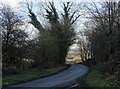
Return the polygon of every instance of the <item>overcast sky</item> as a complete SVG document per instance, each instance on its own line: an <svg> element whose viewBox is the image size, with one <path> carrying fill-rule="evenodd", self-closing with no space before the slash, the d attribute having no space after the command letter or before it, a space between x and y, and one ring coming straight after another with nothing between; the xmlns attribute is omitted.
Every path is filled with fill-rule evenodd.
<svg viewBox="0 0 120 89"><path fill-rule="evenodd" d="M8 4L10 7L11 5L11 7L14 11L22 13L21 12L21 10L27 11L26 10L28 9L23 6L21 6L22 4L20 3L23 3L27 1L28 2L33 2L34 3L33 10L36 14L38 11L39 13L38 8L36 5L39 3L37 2L43 2L54 1L55 3L55 7L56 5L57 9L61 10L62 8L60 6L60 2L65 2L69 1L78 3L83 2L93 2L91 1L97 2L104 1L102 0L0 0L0 3L4 4ZM76 31L82 30L83 28L83 24L81 24L88 20L89 19L83 18L79 18L81 19L77 22L76 27L77 30ZM29 32L32 28L33 30L33 26L31 24L29 27ZM26 13L27 14L23 13L25 17L26 16L26 18L28 18L27 13L26 11ZM83 13L87 15L87 13L83 10L83 11L79 13ZM33 32L33 34L37 33L38 32ZM74 45L73 47L74 49L76 45ZM113 0L115 1L117 0Z"/></svg>
<svg viewBox="0 0 120 89"><path fill-rule="evenodd" d="M46 0L4 0L0 0L0 3L9 5L15 12L19 12L24 14L22 15L24 15L26 19L29 19L27 15L27 10L27 8L23 6L21 6L22 4L21 3L27 2L26 1L30 3L30 2L34 3L33 10L35 13L39 12L38 9L39 8L35 5L38 5L38 2L45 2L45 1ZM53 0L55 2L55 5L56 7L59 11L63 9L62 8L60 5L60 2L64 2L71 1L78 3L87 1L91 1L89 0ZM75 31L79 32L79 30L83 30L80 28L83 28L82 22L83 23L87 20L84 18L80 18L82 19L78 21L76 25L76 29L78 29ZM37 30L34 30L33 32L32 29L36 29L31 25L29 25L28 32L30 32L31 34L31 30L32 32L31 38L32 37L36 36L34 35L37 34ZM73 47L73 49L76 48L76 45L73 45L72 49ZM26 11L26 13L21 12L21 10L22 10ZM47 0L46 1L46 2L51 1L53 1L51 0ZM82 11L82 13L85 13L85 11ZM40 19L41 21L41 18Z"/></svg>

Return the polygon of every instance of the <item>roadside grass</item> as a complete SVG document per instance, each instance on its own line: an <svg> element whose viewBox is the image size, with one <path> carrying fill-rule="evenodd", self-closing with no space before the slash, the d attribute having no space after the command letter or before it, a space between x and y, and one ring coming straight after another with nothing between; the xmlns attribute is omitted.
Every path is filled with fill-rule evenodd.
<svg viewBox="0 0 120 89"><path fill-rule="evenodd" d="M97 70L96 66L92 66L94 67L91 67L91 70L88 75L85 79L86 83L91 87L120 87L119 83L120 85L120 81L116 80L118 79L114 77L116 76L110 75L106 75L106 76L102 74Z"/></svg>
<svg viewBox="0 0 120 89"><path fill-rule="evenodd" d="M28 81L39 78L51 75L52 74L58 73L58 72L63 70L67 67L65 66L59 66L61 67L47 68L49 69L39 70L32 70L26 71L21 74L18 74L10 76L6 76L2 77L2 86L4 87L16 84Z"/></svg>

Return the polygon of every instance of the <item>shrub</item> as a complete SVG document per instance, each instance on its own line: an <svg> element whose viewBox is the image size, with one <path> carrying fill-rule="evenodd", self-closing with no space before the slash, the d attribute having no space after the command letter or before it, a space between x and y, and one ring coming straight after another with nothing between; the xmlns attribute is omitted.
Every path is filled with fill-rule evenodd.
<svg viewBox="0 0 120 89"><path fill-rule="evenodd" d="M15 68L11 67L4 67L2 70L2 75L4 76L8 75L12 75L21 73L21 71Z"/></svg>

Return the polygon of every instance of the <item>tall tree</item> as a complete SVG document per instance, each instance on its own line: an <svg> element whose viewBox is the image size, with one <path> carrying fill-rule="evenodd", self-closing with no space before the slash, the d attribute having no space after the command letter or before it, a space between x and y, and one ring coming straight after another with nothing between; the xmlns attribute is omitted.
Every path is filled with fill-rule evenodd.
<svg viewBox="0 0 120 89"><path fill-rule="evenodd" d="M56 51L57 49L57 54L54 55L57 55L57 58L54 59L57 59L57 63L59 63L64 64L65 62L66 55L69 48L69 46L71 46L74 42L75 38L75 34L73 25L77 20L80 16L81 15L76 16L77 10L75 10L72 14L71 11L72 3L69 2L65 3L67 4L63 3L63 12L61 13L62 17L63 18L60 18L59 13L58 11L57 13L57 8L55 7L54 2L48 2L50 3L46 6L48 7L45 7L46 15L46 19L48 19L51 26L50 26L49 30L47 30L47 33L55 39L54 41L54 45L55 44L57 48ZM41 24L40 23L39 21L39 25L37 25L38 20L36 19L37 17L32 11L32 10L28 8L32 24L33 23L37 23L32 25L35 25L33 26L40 30L42 28L45 32L46 31L45 28L43 28ZM39 26L40 26L40 28L36 26ZM40 33L43 34L45 33ZM53 41L52 39L51 42Z"/></svg>

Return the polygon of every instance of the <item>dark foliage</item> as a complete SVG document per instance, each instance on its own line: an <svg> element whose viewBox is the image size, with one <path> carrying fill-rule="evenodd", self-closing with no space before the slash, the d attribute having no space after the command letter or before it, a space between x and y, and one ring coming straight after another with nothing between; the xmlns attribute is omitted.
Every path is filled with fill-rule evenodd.
<svg viewBox="0 0 120 89"><path fill-rule="evenodd" d="M2 34L1 32L2 38L2 53L3 57L1 58L3 58L2 63L3 61L3 66L13 66L13 65L17 67L19 67L16 65L20 63L22 58L23 58L25 53L24 54L25 50L24 47L26 42L25 38L27 38L27 34L24 31L24 29L21 29L21 26L25 25L24 24L22 20L22 17L18 15L13 11L12 10L9 6L3 6L3 7L0 11L0 26L2 30Z"/></svg>
<svg viewBox="0 0 120 89"><path fill-rule="evenodd" d="M99 9L95 3L94 4L95 11L89 8L89 10L91 10L93 16L91 21L93 22L94 26L88 35L88 38L91 45L91 52L93 53L93 57L96 62L98 66L98 69L102 72L100 73L107 74L111 74L116 75L119 79L119 73L120 73L119 69L120 61L120 30L120 16L119 9L120 11L119 4L116 2L105 2L100 5L102 5L102 9Z"/></svg>

